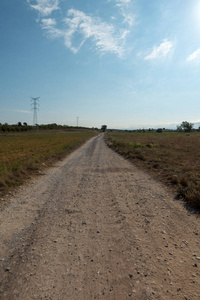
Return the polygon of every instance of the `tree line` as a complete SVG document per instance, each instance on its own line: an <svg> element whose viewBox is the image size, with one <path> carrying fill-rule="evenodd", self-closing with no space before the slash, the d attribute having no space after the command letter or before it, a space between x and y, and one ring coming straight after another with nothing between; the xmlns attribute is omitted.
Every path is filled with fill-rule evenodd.
<svg viewBox="0 0 200 300"><path fill-rule="evenodd" d="M98 130L98 128L77 127L73 126L63 125L59 125L55 123L47 124L36 124L36 126L29 125L25 122L23 123L19 122L16 124L9 125L8 123L1 124L0 122L0 132L12 133L13 132L22 132L38 130L68 130L87 129Z"/></svg>
<svg viewBox="0 0 200 300"><path fill-rule="evenodd" d="M38 124L35 126L29 125L25 122L23 123L19 122L16 124L9 125L8 123L1 124L0 122L0 132L22 132L36 130L36 129L41 130L54 130L63 129L72 130L76 128L77 130L77 127L73 126L63 125L59 125L55 123L47 124ZM180 132L191 132L194 128L194 124L187 121L183 121L180 125L178 125L176 130ZM107 127L106 125L102 125L101 130L104 131L108 128ZM83 129L88 129L90 128L82 127L80 128ZM98 128L91 128L94 130L98 130ZM163 131L159 129L156 131L161 132ZM200 127L197 129L200 130Z"/></svg>

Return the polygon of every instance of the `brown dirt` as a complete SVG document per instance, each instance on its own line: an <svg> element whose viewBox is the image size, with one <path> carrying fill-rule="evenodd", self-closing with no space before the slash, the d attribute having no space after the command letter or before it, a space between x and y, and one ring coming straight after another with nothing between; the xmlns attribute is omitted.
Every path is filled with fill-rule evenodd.
<svg viewBox="0 0 200 300"><path fill-rule="evenodd" d="M51 299L55 300L126 299L200 299L200 220L198 215L185 209L183 203L174 200L173 193L146 173L115 153L104 144L103 134L93 138L83 146L53 168L47 170L45 175L34 180L27 186L22 188L4 207L0 213L0 231L1 235L0 260L0 299L5 300Z"/></svg>

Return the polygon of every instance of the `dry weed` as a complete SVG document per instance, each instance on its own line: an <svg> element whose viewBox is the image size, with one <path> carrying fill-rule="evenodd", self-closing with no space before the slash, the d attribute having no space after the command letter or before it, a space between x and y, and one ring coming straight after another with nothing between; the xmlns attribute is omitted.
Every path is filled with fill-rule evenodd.
<svg viewBox="0 0 200 300"><path fill-rule="evenodd" d="M130 159L135 161L135 163L140 165L153 172L160 179L167 183L177 187L178 194L189 202L192 206L200 208L200 133L191 133L190 135L183 133L147 133L149 132L141 133L129 133L125 132L121 133L106 133L106 140L109 146L118 152Z"/></svg>

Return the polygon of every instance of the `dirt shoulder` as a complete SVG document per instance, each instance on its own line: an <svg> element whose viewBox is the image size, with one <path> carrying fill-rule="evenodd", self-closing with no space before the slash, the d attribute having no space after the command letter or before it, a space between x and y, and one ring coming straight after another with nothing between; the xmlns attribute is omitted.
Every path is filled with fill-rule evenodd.
<svg viewBox="0 0 200 300"><path fill-rule="evenodd" d="M85 299L188 299L194 300L199 299L200 289L200 238L200 223L199 216L187 211L181 202L175 201L173 193L164 186L107 147L104 142L102 134L93 138L83 146L54 167L46 171L46 174L34 180L14 197L10 201L0 213L0 237L1 241L0 256L0 298L4 300L23 299L68 299L72 300Z"/></svg>

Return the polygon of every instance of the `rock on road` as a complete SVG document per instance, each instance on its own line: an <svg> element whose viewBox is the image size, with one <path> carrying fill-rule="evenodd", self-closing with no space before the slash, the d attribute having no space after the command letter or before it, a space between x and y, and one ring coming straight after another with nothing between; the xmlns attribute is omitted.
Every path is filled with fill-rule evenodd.
<svg viewBox="0 0 200 300"><path fill-rule="evenodd" d="M90 140L80 148L50 169L46 170L44 176L37 177L19 191L0 212L0 267L0 300L30 299L77 300L106 299L120 300L129 299L190 299L195 300L200 298L200 221L198 216L184 208L183 203L174 200L174 195L166 187L107 147L104 142L103 133Z"/></svg>

